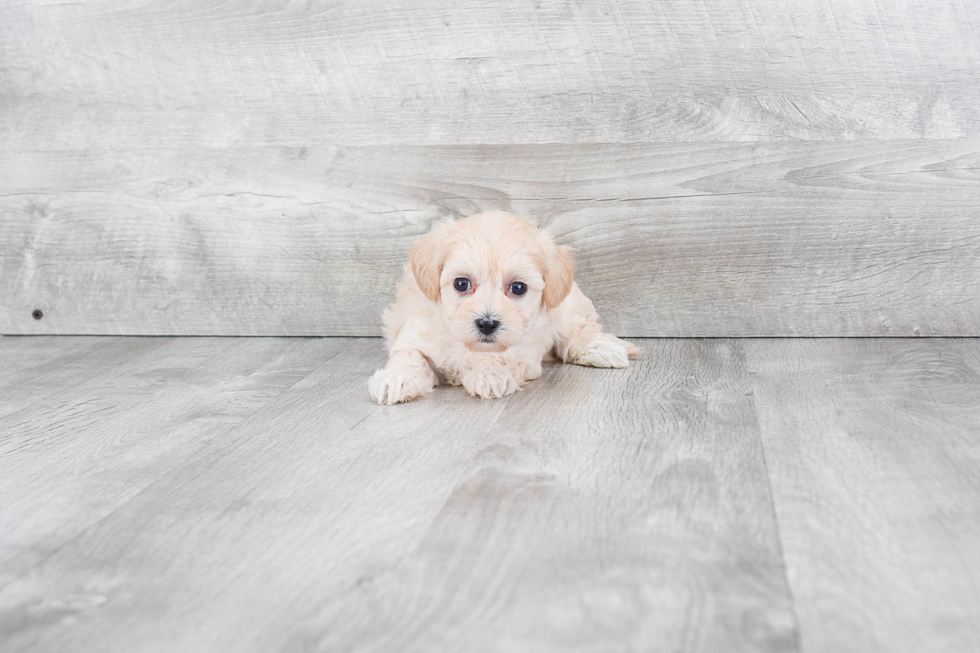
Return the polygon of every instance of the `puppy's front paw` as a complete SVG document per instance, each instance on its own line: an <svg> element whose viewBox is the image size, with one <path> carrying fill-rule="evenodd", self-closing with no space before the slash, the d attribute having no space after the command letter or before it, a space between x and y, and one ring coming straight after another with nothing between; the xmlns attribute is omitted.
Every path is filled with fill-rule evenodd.
<svg viewBox="0 0 980 653"><path fill-rule="evenodd" d="M517 391L520 387L519 383L505 367L489 367L471 371L464 375L461 382L470 395L487 399L498 398L510 395Z"/></svg>
<svg viewBox="0 0 980 653"><path fill-rule="evenodd" d="M430 379L407 374L403 371L397 371L386 368L376 371L369 381L369 392L374 401L383 405L391 405L413 400L432 391L434 385Z"/></svg>
<svg viewBox="0 0 980 653"><path fill-rule="evenodd" d="M575 358L573 362L580 365L602 368L625 368L629 366L629 352L625 346L614 341L601 339L590 348Z"/></svg>

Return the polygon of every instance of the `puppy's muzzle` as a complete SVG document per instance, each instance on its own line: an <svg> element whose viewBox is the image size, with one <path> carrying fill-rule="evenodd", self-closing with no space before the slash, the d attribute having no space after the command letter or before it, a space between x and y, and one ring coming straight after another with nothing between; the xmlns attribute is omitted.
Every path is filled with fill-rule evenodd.
<svg viewBox="0 0 980 653"><path fill-rule="evenodd" d="M497 331L500 325L500 321L496 320L489 316L483 316L475 320L476 328L485 336L491 336Z"/></svg>

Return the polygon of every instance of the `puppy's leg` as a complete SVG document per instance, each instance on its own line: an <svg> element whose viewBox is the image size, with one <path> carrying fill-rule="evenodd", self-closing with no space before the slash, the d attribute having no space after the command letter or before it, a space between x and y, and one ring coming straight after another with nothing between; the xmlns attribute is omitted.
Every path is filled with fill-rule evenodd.
<svg viewBox="0 0 980 653"><path fill-rule="evenodd" d="M514 372L504 360L491 354L483 354L475 357L470 365L463 373L461 378L462 384L469 394L475 397L488 398L499 398L510 395L520 389L520 382L515 376Z"/></svg>
<svg viewBox="0 0 980 653"><path fill-rule="evenodd" d="M421 353L415 350L392 352L385 368L376 371L369 381L369 391L373 400L382 405L390 405L413 400L423 395L430 393L438 382L438 378L426 359Z"/></svg>
<svg viewBox="0 0 980 653"><path fill-rule="evenodd" d="M643 351L630 343L603 332L592 302L575 286L560 308L562 322L560 330L561 334L556 350L562 361L581 365L608 368L628 368L630 358L638 356Z"/></svg>
<svg viewBox="0 0 980 653"><path fill-rule="evenodd" d="M604 368L625 368L629 366L629 358L637 356L641 351L632 344L605 333L601 334L587 343L572 343L570 350L571 355L568 360L574 364Z"/></svg>

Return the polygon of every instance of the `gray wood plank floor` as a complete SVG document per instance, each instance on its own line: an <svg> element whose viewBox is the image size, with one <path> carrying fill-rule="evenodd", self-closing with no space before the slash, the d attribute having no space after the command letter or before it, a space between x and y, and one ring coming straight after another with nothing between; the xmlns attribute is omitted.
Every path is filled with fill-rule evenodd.
<svg viewBox="0 0 980 653"><path fill-rule="evenodd" d="M0 341L0 646L2 651L877 651L976 651L980 644L980 339L645 340L646 355L627 371L553 366L522 392L500 402L470 399L460 388L444 388L417 403L382 409L369 401L365 379L385 358L377 339L307 339L6 337Z"/></svg>

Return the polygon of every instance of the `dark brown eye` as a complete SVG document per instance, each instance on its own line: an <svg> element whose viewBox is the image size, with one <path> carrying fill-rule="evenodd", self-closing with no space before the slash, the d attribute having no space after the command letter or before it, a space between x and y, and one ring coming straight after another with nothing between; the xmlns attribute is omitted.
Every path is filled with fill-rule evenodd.
<svg viewBox="0 0 980 653"><path fill-rule="evenodd" d="M519 296L525 294L527 290L527 287L525 283L517 281L510 284L510 292L514 295Z"/></svg>
<svg viewBox="0 0 980 653"><path fill-rule="evenodd" d="M458 278L454 280L454 287L457 291L461 293L466 292L470 289L471 283L468 279L464 278Z"/></svg>

